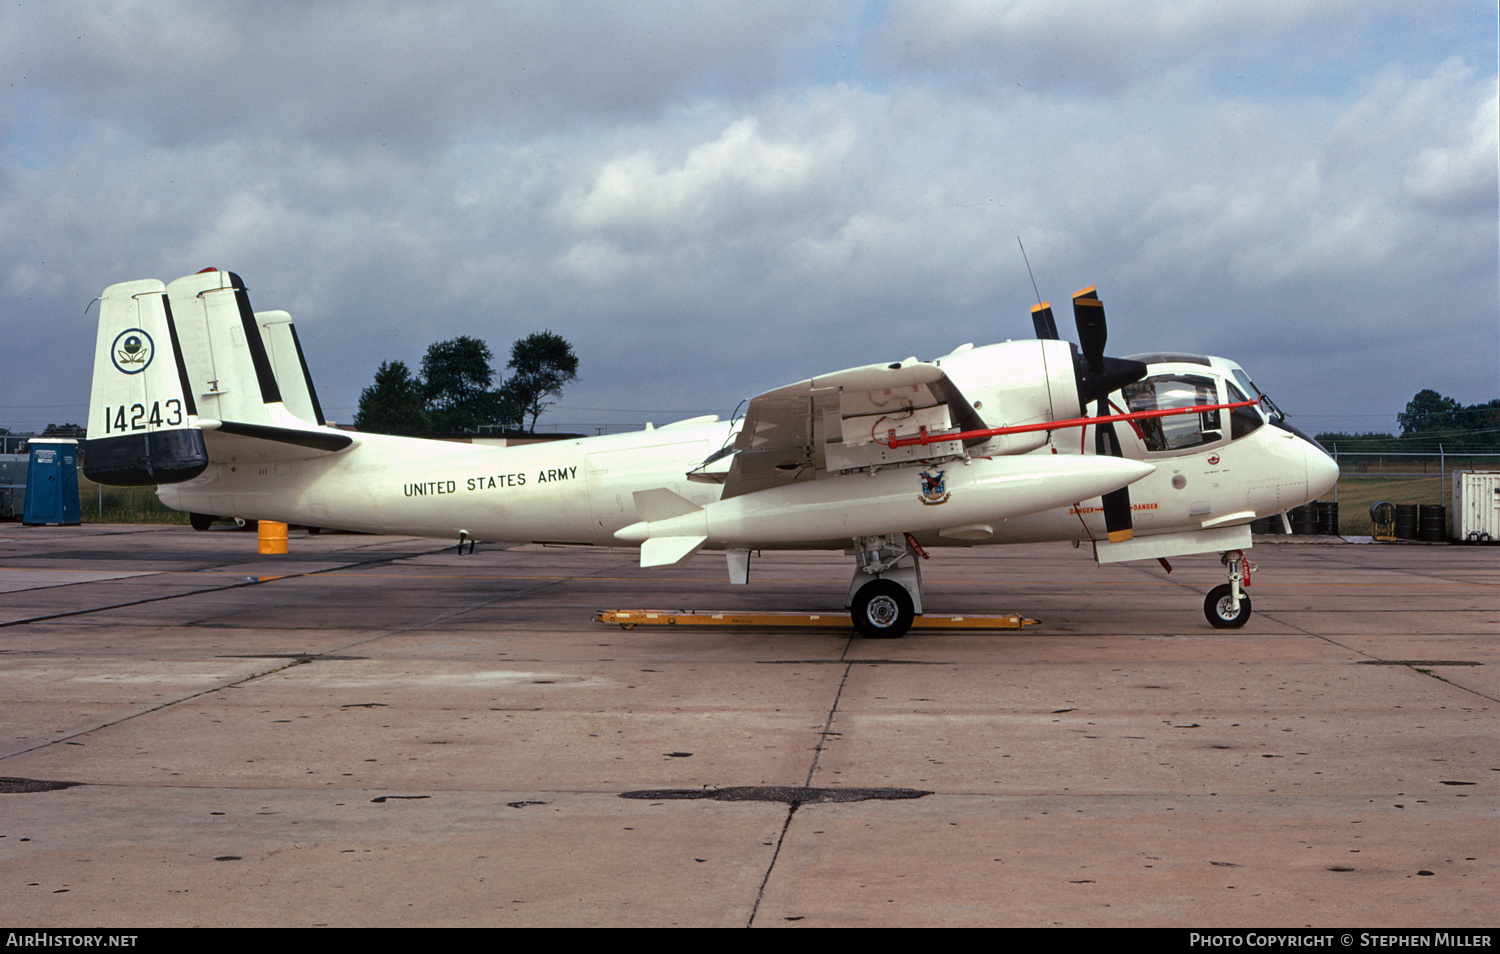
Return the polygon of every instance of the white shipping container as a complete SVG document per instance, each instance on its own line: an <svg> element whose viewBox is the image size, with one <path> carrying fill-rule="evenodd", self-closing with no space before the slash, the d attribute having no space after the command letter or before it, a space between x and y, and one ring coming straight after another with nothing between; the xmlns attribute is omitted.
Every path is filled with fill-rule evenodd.
<svg viewBox="0 0 1500 954"><path fill-rule="evenodd" d="M1500 542L1500 472L1455 471L1452 476L1453 535L1456 539L1474 542Z"/></svg>

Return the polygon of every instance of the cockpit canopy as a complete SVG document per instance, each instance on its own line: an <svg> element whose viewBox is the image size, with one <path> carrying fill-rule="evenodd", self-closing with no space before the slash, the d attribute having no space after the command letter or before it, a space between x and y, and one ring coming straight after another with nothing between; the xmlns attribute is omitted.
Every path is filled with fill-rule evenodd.
<svg viewBox="0 0 1500 954"><path fill-rule="evenodd" d="M1264 399L1244 371L1232 362L1216 357L1175 353L1155 353L1130 356L1149 365L1146 377L1124 387L1121 392L1130 412L1186 408ZM1147 453L1158 454L1192 451L1225 440L1226 432L1230 440L1246 436L1267 422L1267 414L1260 405L1138 420L1135 430Z"/></svg>

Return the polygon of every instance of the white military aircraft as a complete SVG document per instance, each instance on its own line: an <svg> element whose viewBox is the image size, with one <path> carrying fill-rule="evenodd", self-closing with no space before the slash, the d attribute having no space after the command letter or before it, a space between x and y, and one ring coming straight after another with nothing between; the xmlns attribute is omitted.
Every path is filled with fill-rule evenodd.
<svg viewBox="0 0 1500 954"><path fill-rule="evenodd" d="M1073 297L1081 347L1060 341L1047 304L1032 309L1038 339L956 349L943 357L851 368L778 388L751 399L743 419L695 418L644 431L503 448L351 432L326 426L294 328L286 312L253 312L241 280L232 272L208 269L166 285L153 279L112 285L103 292L85 457L85 474L106 485L158 485L160 500L203 521L208 514L330 528L490 541L639 547L642 567L678 565L703 548L726 552L730 583L747 584L751 553L767 549L844 549L856 564L847 599L855 627L866 637L900 637L923 610L920 563L928 548L1047 541L1088 541L1099 564L1220 551L1229 575L1205 600L1205 615L1215 627L1241 627L1251 612L1243 591L1251 521L1312 501L1334 485L1338 467L1319 445L1290 426L1238 365L1222 358L1173 353L1107 358L1104 310L1092 287Z"/></svg>

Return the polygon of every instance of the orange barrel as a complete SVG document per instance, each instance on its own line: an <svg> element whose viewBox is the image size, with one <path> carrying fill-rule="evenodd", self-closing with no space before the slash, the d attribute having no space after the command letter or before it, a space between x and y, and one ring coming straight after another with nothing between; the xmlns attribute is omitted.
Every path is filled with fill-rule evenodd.
<svg viewBox="0 0 1500 954"><path fill-rule="evenodd" d="M288 524L280 522L261 520L258 523L258 553L263 554L287 554L287 546Z"/></svg>

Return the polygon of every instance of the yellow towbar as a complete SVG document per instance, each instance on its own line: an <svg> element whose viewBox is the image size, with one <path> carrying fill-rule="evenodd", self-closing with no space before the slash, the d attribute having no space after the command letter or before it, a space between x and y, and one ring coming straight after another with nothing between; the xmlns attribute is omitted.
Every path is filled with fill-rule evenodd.
<svg viewBox="0 0 1500 954"><path fill-rule="evenodd" d="M601 623L616 624L627 630L639 625L666 626L672 625L813 628L854 628L847 612L819 614L795 612L624 610L596 611L594 620ZM925 614L914 618L912 629L950 630L955 629L990 630L1018 629L1038 622L1016 614L984 615Z"/></svg>

